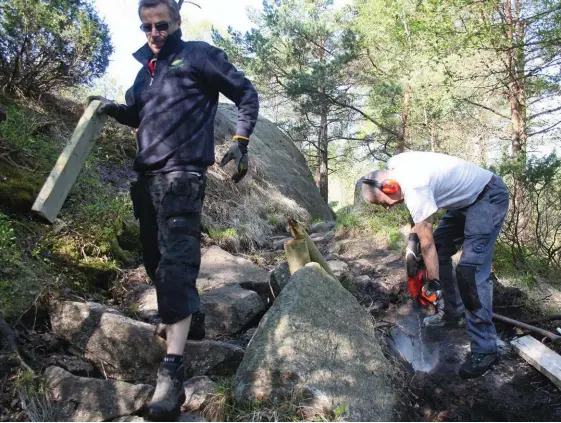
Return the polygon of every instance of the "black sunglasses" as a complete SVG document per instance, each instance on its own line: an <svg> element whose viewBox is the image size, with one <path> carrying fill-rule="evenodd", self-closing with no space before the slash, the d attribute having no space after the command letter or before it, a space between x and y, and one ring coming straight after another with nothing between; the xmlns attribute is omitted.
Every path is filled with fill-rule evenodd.
<svg viewBox="0 0 561 423"><path fill-rule="evenodd" d="M174 23L176 22L176 19L175 19L168 22L160 22L153 25L154 24L141 24L140 28L143 32L147 33L151 33L152 31L153 26L155 26L157 32L163 32L168 31L169 27Z"/></svg>

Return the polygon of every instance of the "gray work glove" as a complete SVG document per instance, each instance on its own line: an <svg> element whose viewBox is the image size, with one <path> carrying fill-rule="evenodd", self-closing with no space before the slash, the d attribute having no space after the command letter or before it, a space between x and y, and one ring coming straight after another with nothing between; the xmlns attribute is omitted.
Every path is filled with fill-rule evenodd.
<svg viewBox="0 0 561 423"><path fill-rule="evenodd" d="M235 139L232 145L226 154L225 154L220 163L220 167L223 167L232 160L235 160L236 166L236 173L232 176L232 180L236 183L242 180L247 173L248 169L248 141L241 139Z"/></svg>
<svg viewBox="0 0 561 423"><path fill-rule="evenodd" d="M106 114L111 117L115 118L118 111L119 105L115 101L109 100L107 98L97 95L93 96L89 96L86 101L86 106L88 106L92 101L97 100L101 103L97 110L97 114Z"/></svg>

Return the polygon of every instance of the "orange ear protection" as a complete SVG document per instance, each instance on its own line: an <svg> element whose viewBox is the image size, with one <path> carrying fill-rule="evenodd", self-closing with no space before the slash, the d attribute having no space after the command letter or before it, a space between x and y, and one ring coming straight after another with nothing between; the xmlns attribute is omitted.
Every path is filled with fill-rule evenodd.
<svg viewBox="0 0 561 423"><path fill-rule="evenodd" d="M366 184L371 185L377 188L387 195L396 194L399 189L399 184L396 180L392 179L386 179L381 182L371 179L366 178L362 178L362 182Z"/></svg>

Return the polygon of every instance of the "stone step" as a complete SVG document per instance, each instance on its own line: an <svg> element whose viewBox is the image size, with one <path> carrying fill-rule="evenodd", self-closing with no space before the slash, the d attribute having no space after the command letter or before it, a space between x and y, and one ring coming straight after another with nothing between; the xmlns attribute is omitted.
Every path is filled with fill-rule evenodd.
<svg viewBox="0 0 561 423"><path fill-rule="evenodd" d="M154 335L155 326L126 317L116 310L96 303L83 303L67 301L55 302L50 311L52 331L56 336L69 342L73 348L82 353L85 359L91 362L104 374L111 378L128 381L154 381L160 363L165 353L165 341ZM184 355L186 377L204 375L229 376L234 374L244 355L244 350L238 346L224 342L204 340L202 341L187 341Z"/></svg>

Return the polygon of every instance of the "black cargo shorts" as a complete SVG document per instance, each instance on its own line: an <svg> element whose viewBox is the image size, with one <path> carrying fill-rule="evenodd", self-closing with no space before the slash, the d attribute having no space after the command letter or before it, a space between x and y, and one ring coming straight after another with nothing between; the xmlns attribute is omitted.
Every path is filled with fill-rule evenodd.
<svg viewBox="0 0 561 423"><path fill-rule="evenodd" d="M159 314L164 324L173 324L184 319L193 313L199 311L200 301L196 285L201 259L201 215L205 192L205 175L183 171L177 171L158 175L139 175L138 180L131 185L131 193L135 217L139 220L141 241L145 267L156 288Z"/></svg>

